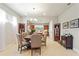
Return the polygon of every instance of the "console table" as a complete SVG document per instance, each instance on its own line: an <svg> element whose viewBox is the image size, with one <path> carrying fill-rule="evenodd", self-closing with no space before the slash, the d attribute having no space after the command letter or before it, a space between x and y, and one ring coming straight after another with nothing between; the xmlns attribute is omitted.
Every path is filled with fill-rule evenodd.
<svg viewBox="0 0 79 59"><path fill-rule="evenodd" d="M63 35L62 37L61 35L61 45L62 45L67 49L73 49L73 36L72 35L68 36Z"/></svg>

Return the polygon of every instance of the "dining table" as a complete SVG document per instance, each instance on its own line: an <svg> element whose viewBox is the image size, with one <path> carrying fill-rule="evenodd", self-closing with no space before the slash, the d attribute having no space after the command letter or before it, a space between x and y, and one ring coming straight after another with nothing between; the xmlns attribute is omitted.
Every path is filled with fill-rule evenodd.
<svg viewBox="0 0 79 59"><path fill-rule="evenodd" d="M31 40L31 36L33 35L28 35L23 38L27 41L30 41Z"/></svg>

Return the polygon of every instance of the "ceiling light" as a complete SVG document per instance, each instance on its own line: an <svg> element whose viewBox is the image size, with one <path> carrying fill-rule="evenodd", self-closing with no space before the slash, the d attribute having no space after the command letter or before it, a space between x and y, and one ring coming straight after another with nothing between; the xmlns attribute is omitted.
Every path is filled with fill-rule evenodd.
<svg viewBox="0 0 79 59"><path fill-rule="evenodd" d="M37 19L36 18L33 20L37 22Z"/></svg>
<svg viewBox="0 0 79 59"><path fill-rule="evenodd" d="M32 19L31 17L30 21L34 20Z"/></svg>
<svg viewBox="0 0 79 59"><path fill-rule="evenodd" d="M35 8L32 9L35 10Z"/></svg>
<svg viewBox="0 0 79 59"><path fill-rule="evenodd" d="M31 18L30 21L34 21L37 22L37 19L35 18Z"/></svg>

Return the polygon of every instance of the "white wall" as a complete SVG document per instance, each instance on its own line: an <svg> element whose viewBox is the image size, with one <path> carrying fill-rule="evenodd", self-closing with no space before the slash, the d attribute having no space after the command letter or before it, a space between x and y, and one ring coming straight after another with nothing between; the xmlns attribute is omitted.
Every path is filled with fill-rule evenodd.
<svg viewBox="0 0 79 59"><path fill-rule="evenodd" d="M15 22L13 20L11 17L10 19L7 19L6 15L7 16L8 13L10 16L9 17L12 16L13 17L14 16L16 18L16 17L19 17L19 15L12 10L11 9L4 5L6 5L0 4L0 10L2 11L0 13L1 15L0 15L0 50L2 50L5 49L10 43L14 42L16 40L16 33L17 33L17 30L16 30L17 28L16 28L17 26L15 26L15 24L12 23ZM5 11L5 15L3 15L4 13L2 13L3 10ZM5 16L2 18L2 16ZM5 22L5 20L8 20ZM16 19L16 20L18 20ZM2 9L2 10L1 9Z"/></svg>
<svg viewBox="0 0 79 59"><path fill-rule="evenodd" d="M17 23L15 22L18 22L13 20L16 20L17 20L15 16L15 19L13 19L13 16L10 21L8 18L7 21L5 24L5 42L6 46L10 44L15 42L17 37L16 38L17 28Z"/></svg>
<svg viewBox="0 0 79 59"><path fill-rule="evenodd" d="M54 40L54 23L55 25L58 21L57 17L55 16L54 18L53 16L49 23L49 33L50 39Z"/></svg>
<svg viewBox="0 0 79 59"><path fill-rule="evenodd" d="M1 8L0 10L0 50L3 50L5 46L5 32L4 34L5 28L4 30L6 20L5 17L5 13Z"/></svg>
<svg viewBox="0 0 79 59"><path fill-rule="evenodd" d="M49 23L49 36L52 40L53 36L53 21L52 19Z"/></svg>
<svg viewBox="0 0 79 59"><path fill-rule="evenodd" d="M4 24L0 23L0 51L4 49L5 47L5 42L4 44L5 40L4 35L5 37L4 28Z"/></svg>
<svg viewBox="0 0 79 59"><path fill-rule="evenodd" d="M63 33L68 33L72 34L74 38L73 41L73 47L74 49L79 51L79 28L77 28L69 29L71 28L67 29L63 29L62 27L62 23L68 21L79 18L79 4L75 4L67 10L61 15L58 17L58 19L59 21L57 22L61 23L61 35L63 35Z"/></svg>

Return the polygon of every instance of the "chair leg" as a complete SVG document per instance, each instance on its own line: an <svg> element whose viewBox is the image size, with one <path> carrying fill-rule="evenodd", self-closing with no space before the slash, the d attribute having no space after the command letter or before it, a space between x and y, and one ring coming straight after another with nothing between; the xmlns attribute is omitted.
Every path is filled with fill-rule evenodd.
<svg viewBox="0 0 79 59"><path fill-rule="evenodd" d="M22 47L21 45L20 55L22 52Z"/></svg>
<svg viewBox="0 0 79 59"><path fill-rule="evenodd" d="M45 45L46 47L46 42Z"/></svg>
<svg viewBox="0 0 79 59"><path fill-rule="evenodd" d="M46 45L46 40L45 42L45 47Z"/></svg>
<svg viewBox="0 0 79 59"><path fill-rule="evenodd" d="M33 50L35 49L31 49L31 56L33 56ZM39 48L39 53L41 56L41 48Z"/></svg>
<svg viewBox="0 0 79 59"><path fill-rule="evenodd" d="M18 50L19 52L19 48L18 46Z"/></svg>
<svg viewBox="0 0 79 59"><path fill-rule="evenodd" d="M18 50L19 52L19 48L20 48L18 44Z"/></svg>
<svg viewBox="0 0 79 59"><path fill-rule="evenodd" d="M31 56L33 56L33 49L31 49Z"/></svg>
<svg viewBox="0 0 79 59"><path fill-rule="evenodd" d="M41 54L41 47L40 49L40 56Z"/></svg>

